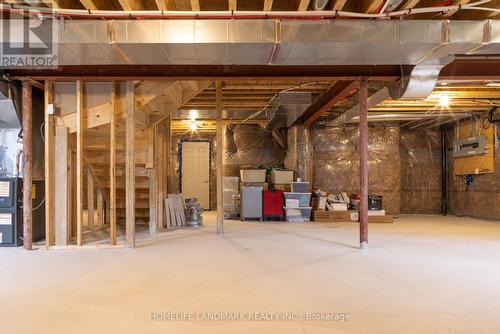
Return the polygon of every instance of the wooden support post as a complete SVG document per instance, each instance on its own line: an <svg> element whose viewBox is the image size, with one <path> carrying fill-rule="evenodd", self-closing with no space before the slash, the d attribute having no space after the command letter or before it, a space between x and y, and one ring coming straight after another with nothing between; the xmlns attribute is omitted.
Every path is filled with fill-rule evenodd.
<svg viewBox="0 0 500 334"><path fill-rule="evenodd" d="M161 154L162 160L163 176L162 183L165 197L167 197L169 188L168 187L169 166L170 154L171 151L170 146L172 130L171 119L171 114L164 120L163 145L163 149ZM165 220L163 218L162 223L162 228L166 224ZM163 212L167 212L165 208L163 208ZM163 206L165 206L165 203L163 199Z"/></svg>
<svg viewBox="0 0 500 334"><path fill-rule="evenodd" d="M112 82L111 98L111 102L112 106L111 110L110 129L110 169L109 173L110 179L110 188L109 192L110 200L110 206L109 210L110 214L110 241L111 245L116 245L117 240L116 225L116 114L118 113L117 98L117 82ZM99 211L99 215L103 215L101 207L101 211ZM101 201L102 199L102 193L101 195ZM99 222L103 222L103 219Z"/></svg>
<svg viewBox="0 0 500 334"><path fill-rule="evenodd" d="M98 225L103 228L105 219L104 214L104 200L103 195L101 190L99 190L97 194L97 211Z"/></svg>
<svg viewBox="0 0 500 334"><path fill-rule="evenodd" d="M54 233L54 173L54 162L55 158L53 153L54 141L54 112L53 105L49 107L53 102L53 88L52 81L46 80L44 85L45 115L44 135L45 141L44 145L45 151L45 221L46 246L50 246L54 244L55 240Z"/></svg>
<svg viewBox="0 0 500 334"><path fill-rule="evenodd" d="M76 113L76 153L76 198L77 232L77 245L80 246L83 244L83 133L84 129L83 120L83 115L84 109L83 102L84 96L83 87L84 83L79 79L76 83L76 100L77 104Z"/></svg>
<svg viewBox="0 0 500 334"><path fill-rule="evenodd" d="M222 180L223 174L222 172L223 168L223 158L222 127L222 82L217 80L216 85L216 152L216 164L217 198L217 234L220 235L224 234L223 219L224 212L223 211L223 184Z"/></svg>
<svg viewBox="0 0 500 334"><path fill-rule="evenodd" d="M360 186L361 190L360 201L360 211L359 215L360 223L360 246L362 249L368 247L368 129L367 86L367 79L361 79L359 93L359 138L360 174Z"/></svg>
<svg viewBox="0 0 500 334"><path fill-rule="evenodd" d="M58 126L55 128L54 163L54 184L57 184L57 191L54 192L54 220L55 244L59 246L62 245L67 245L70 237L70 180L69 169L70 161L69 138L69 132L67 127L63 126Z"/></svg>
<svg viewBox="0 0 500 334"><path fill-rule="evenodd" d="M156 177L155 173L156 173L154 169L148 169L149 185L149 204L150 208L149 213L150 218L149 219L149 230L150 234L156 234L158 230L158 227L156 218L157 210L156 181Z"/></svg>
<svg viewBox="0 0 500 334"><path fill-rule="evenodd" d="M163 146L164 142L163 141L164 123L163 121L156 125L155 126L155 155L154 159L155 163L155 167L156 201L156 220L157 230L160 231L164 229L164 200L166 197L163 179L164 171L164 165L162 159Z"/></svg>
<svg viewBox="0 0 500 334"><path fill-rule="evenodd" d="M134 83L131 81L127 81L126 84L126 242L129 247L135 247L135 164L134 160L135 140L135 126L134 111L135 107L134 88Z"/></svg>
<svg viewBox="0 0 500 334"><path fill-rule="evenodd" d="M87 169L87 202L88 224L88 229L91 231L95 230L94 229L94 202L95 196L94 198L95 190L95 184L93 176L90 170L91 169Z"/></svg>
<svg viewBox="0 0 500 334"><path fill-rule="evenodd" d="M32 85L27 81L23 81L22 86L22 122L23 144L23 245L26 250L32 250Z"/></svg>

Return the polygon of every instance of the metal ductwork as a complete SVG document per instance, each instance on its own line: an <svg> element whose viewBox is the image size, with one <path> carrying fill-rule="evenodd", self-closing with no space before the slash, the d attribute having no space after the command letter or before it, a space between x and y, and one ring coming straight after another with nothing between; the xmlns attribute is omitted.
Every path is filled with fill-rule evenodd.
<svg viewBox="0 0 500 334"><path fill-rule="evenodd" d="M391 82L387 83L390 95L391 98L395 100L415 100L427 98L433 90L437 82L442 69L453 61L454 55L441 58L433 59L418 64L408 73L402 73L402 78L398 81L394 83Z"/></svg>
<svg viewBox="0 0 500 334"><path fill-rule="evenodd" d="M0 177L17 175L16 166L16 159L18 152L22 149L22 145L18 141L21 128L21 122L20 120L14 104L14 93L10 84L5 82L0 82Z"/></svg>
<svg viewBox="0 0 500 334"><path fill-rule="evenodd" d="M327 126L340 126L345 123L349 123L353 118L358 117L359 113L359 103L328 123ZM390 96L389 90L386 86L382 88L375 93L368 97L367 101L367 105L368 109L372 108L382 102L386 100L391 97Z"/></svg>
<svg viewBox="0 0 500 334"><path fill-rule="evenodd" d="M297 119L302 115L312 102L311 93L309 92L281 92L276 97L271 100L270 105L271 106L270 119L266 126L266 129L279 128L287 128L294 124Z"/></svg>
<svg viewBox="0 0 500 334"><path fill-rule="evenodd" d="M318 11L320 10L324 10L326 7L329 1L330 0L313 0L313 6L314 10Z"/></svg>
<svg viewBox="0 0 500 334"><path fill-rule="evenodd" d="M440 59L452 55L500 55L500 20L472 21L422 20L344 20L337 19L325 20L264 19L136 20L60 20L55 21L57 36L54 41L58 55L58 65L124 65L128 64L173 65L351 65L415 65L435 59ZM14 34L11 43L22 43L22 34Z"/></svg>

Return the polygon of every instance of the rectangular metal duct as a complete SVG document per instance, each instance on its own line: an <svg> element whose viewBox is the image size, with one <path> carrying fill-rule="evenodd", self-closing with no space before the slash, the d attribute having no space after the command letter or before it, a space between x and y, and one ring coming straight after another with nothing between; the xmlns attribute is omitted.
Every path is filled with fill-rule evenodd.
<svg viewBox="0 0 500 334"><path fill-rule="evenodd" d="M270 120L266 126L267 129L276 128L289 128L305 111L312 102L310 92L280 92L270 103L271 107Z"/></svg>
<svg viewBox="0 0 500 334"><path fill-rule="evenodd" d="M493 20L480 21L416 20L341 20L243 19L239 20L219 19L187 20L58 20L58 37L55 42L59 53L58 60L61 65L134 64L180 64L231 65L366 65L417 64L423 61L458 54L481 55L500 54L500 22ZM15 33L10 42L21 43L23 36Z"/></svg>

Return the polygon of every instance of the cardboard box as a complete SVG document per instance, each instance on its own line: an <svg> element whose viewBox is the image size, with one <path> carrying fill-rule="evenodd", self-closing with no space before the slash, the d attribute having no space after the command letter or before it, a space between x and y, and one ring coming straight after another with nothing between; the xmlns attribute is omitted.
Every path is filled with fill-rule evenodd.
<svg viewBox="0 0 500 334"><path fill-rule="evenodd" d="M368 216L385 216L385 210L368 210Z"/></svg>
<svg viewBox="0 0 500 334"><path fill-rule="evenodd" d="M252 187L263 187L263 190L268 190L268 183L249 182L248 182L244 182L240 183L240 190L242 186Z"/></svg>
<svg viewBox="0 0 500 334"><path fill-rule="evenodd" d="M253 183L265 183L266 181L266 169L242 169L241 171L240 169L241 182L246 183L248 182Z"/></svg>
<svg viewBox="0 0 500 334"><path fill-rule="evenodd" d="M283 184L270 184L270 189L279 190L285 192L291 192L291 187L290 183L287 183Z"/></svg>
<svg viewBox="0 0 500 334"><path fill-rule="evenodd" d="M285 170L272 170L270 175L269 176L269 182L271 183L282 184L289 183L293 182L293 171Z"/></svg>
<svg viewBox="0 0 500 334"><path fill-rule="evenodd" d="M326 197L321 196L319 197L314 197L312 201L312 205L314 210L320 211L324 211L326 207Z"/></svg>
<svg viewBox="0 0 500 334"><path fill-rule="evenodd" d="M351 221L351 213L355 212L353 211L313 211L313 217L314 221L319 222L347 222Z"/></svg>
<svg viewBox="0 0 500 334"><path fill-rule="evenodd" d="M347 211L348 209L348 207L346 203L332 203L331 206L334 212L337 211Z"/></svg>
<svg viewBox="0 0 500 334"><path fill-rule="evenodd" d="M368 223L393 223L393 216L391 215L386 215L384 216L369 216L368 219Z"/></svg>
<svg viewBox="0 0 500 334"><path fill-rule="evenodd" d="M368 223L393 223L393 216L391 215L368 215ZM358 222L359 220L359 212L357 211L351 211L350 217L352 222Z"/></svg>

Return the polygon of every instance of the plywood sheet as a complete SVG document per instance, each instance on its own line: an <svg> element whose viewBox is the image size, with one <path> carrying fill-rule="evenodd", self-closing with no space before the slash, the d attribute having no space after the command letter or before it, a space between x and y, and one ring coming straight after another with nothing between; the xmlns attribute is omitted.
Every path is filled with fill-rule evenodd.
<svg viewBox="0 0 500 334"><path fill-rule="evenodd" d="M493 125L487 122L475 121L463 121L458 127L458 138L462 139L474 136L484 135L487 139L487 149L485 154L475 156L454 158L454 174L459 175L478 174L493 173L495 164L494 157L494 129ZM456 132L454 138L456 138Z"/></svg>

